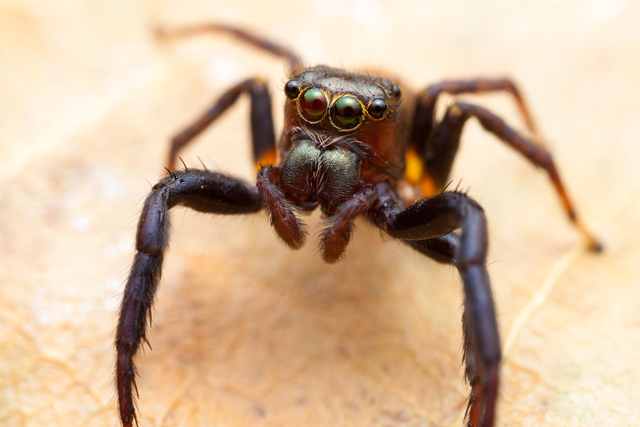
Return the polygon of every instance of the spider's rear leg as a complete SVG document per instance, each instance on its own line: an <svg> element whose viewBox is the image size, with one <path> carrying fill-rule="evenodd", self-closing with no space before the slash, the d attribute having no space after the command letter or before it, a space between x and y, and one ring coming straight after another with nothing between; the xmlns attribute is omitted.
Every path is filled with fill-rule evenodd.
<svg viewBox="0 0 640 427"><path fill-rule="evenodd" d="M147 332L151 322L151 309L160 279L164 254L168 246L169 222L168 211L173 207L180 205L205 213L228 214L241 214L257 212L262 208L262 203L258 190L240 180L209 171L188 170L173 173L159 181L153 188L145 202L138 225L136 239L136 254L126 285L120 311L115 344L117 350L116 373L117 390L120 416L123 426L130 427L137 422L135 410L134 391L137 397L136 374L133 358L142 342L147 342Z"/></svg>
<svg viewBox="0 0 640 427"><path fill-rule="evenodd" d="M263 50L284 58L288 61L292 72L302 69L302 64L300 58L295 52L284 46L238 27L233 26L220 23L203 23L203 24L172 28L161 27L157 28L156 32L159 37L187 37L210 33L228 33L242 41Z"/></svg>
<svg viewBox="0 0 640 427"><path fill-rule="evenodd" d="M239 83L228 90L200 117L193 123L172 139L167 164L168 170L174 170L178 152L186 146L216 120L230 107L234 104L243 92L248 92L251 100L251 129L254 160L258 163L269 164L275 164L276 159L275 142L275 134L272 113L271 100L265 80L257 78L252 78Z"/></svg>
<svg viewBox="0 0 640 427"><path fill-rule="evenodd" d="M435 110L439 97L444 93L452 95L485 93L503 91L511 93L530 132L534 134L537 132L533 118L521 93L513 81L507 78L490 79L484 78L475 78L477 79L443 81L429 86L418 94L412 133L412 142L415 149L418 153L423 154L429 151L430 138L436 126L435 119Z"/></svg>
<svg viewBox="0 0 640 427"><path fill-rule="evenodd" d="M386 202L376 204L369 214L370 219L391 236L405 241L410 246L437 261L455 265L462 278L465 297L463 319L464 343L464 355L467 376L472 388L467 409L468 427L493 427L499 380L498 370L501 357L500 343L494 305L486 263L488 241L486 221L482 208L465 194L454 192L449 192L416 202L412 206L399 211L396 203L389 202L388 191L379 185L380 199ZM451 233L456 229L462 230L459 236Z"/></svg>
<svg viewBox="0 0 640 427"><path fill-rule="evenodd" d="M596 252L601 250L602 246L581 221L560 177L550 152L514 130L510 127L500 118L484 108L472 104L457 102L448 107L443 119L434 130L430 143L432 155L426 158L425 171L435 186L436 190L440 190L446 184L459 144L463 126L469 118L476 117L484 129L490 132L528 159L533 165L543 168L551 180L562 202L565 211L569 219L587 240L589 249Z"/></svg>
<svg viewBox="0 0 640 427"><path fill-rule="evenodd" d="M415 185L420 184L425 196L438 193L446 183L449 168L445 165L451 164L458 148L458 140L454 138L447 144L442 145L435 140L436 128L444 124L444 119L440 124L436 124L435 110L438 100L443 93L454 95L469 93L473 94L504 91L512 95L529 130L533 135L537 131L532 116L522 95L513 81L507 78L490 79L484 78L444 81L429 86L417 95L411 135L411 145L407 154L407 180ZM433 171L434 166L439 169Z"/></svg>

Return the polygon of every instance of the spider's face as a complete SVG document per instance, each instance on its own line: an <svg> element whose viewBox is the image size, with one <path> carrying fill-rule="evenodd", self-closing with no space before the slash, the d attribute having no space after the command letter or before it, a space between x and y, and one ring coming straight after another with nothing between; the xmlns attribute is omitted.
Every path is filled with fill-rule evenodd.
<svg viewBox="0 0 640 427"><path fill-rule="evenodd" d="M281 148L281 153L283 160L300 139L312 140L316 148L322 151L342 147L356 154L363 162L362 168L365 174L385 173L400 178L404 169L404 154L408 137L407 131L410 127L410 116L400 108L402 94L399 86L388 78L375 76L322 66L318 66L304 71L290 79L285 85L284 90L289 100L285 106L285 124Z"/></svg>
<svg viewBox="0 0 640 427"><path fill-rule="evenodd" d="M285 93L291 102L303 124L312 125L317 125L325 130L344 132L355 131L367 123L373 123L383 121L393 121L399 109L401 92L398 86L386 78L375 77L364 74L352 73L347 74L342 70L322 66L306 70L287 82L284 89Z"/></svg>

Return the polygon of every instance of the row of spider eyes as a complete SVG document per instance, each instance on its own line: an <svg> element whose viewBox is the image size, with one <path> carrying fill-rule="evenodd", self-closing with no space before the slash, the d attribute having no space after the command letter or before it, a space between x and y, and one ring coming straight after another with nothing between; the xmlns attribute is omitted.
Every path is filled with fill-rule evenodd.
<svg viewBox="0 0 640 427"><path fill-rule="evenodd" d="M379 120L384 118L388 109L385 101L378 98L372 100L367 107L357 98L352 95L344 95L334 100L330 107L330 118L333 125L342 130L351 130L356 128L363 122L365 114L375 120ZM311 123L317 123L323 120L327 114L329 103L326 95L321 89L310 87L301 90L299 81L291 80L285 85L285 94L291 99L297 101L298 110L301 116L307 121Z"/></svg>

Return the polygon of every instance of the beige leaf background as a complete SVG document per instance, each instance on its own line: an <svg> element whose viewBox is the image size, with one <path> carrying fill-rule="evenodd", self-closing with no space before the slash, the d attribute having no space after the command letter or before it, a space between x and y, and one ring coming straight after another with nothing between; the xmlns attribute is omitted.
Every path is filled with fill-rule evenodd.
<svg viewBox="0 0 640 427"><path fill-rule="evenodd" d="M295 48L307 63L389 70L416 88L444 78L508 75L520 84L582 216L607 246L603 255L591 255L563 215L547 177L473 123L467 127L453 178L486 208L491 236L489 263L505 351L497 426L639 426L640 372L637 363L640 346L639 200L640 5L627 0L553 1L294 1L246 2L151 0L2 0L0 9L0 422L4 426L115 426L118 421L113 387L114 331L123 284L133 255L133 238L139 209L149 186L161 177L168 139L210 104L228 85L250 76L265 76L271 84L279 127L286 69L281 61L222 36L168 43L155 40L152 29L158 24L181 24L215 20L235 23ZM456 271L429 261L360 222L344 261L332 267L322 264L311 241L297 253L281 247L263 214L252 217L220 218L176 209L172 214L174 232L155 311L150 348L136 357L140 373L140 419L142 426L460 426L467 390L461 365L461 290ZM252 181L256 175L249 155L248 102L244 99L182 155L189 166L206 165ZM520 129L523 125L509 97L498 94L468 98L499 113ZM308 220L313 231L321 220L316 214Z"/></svg>

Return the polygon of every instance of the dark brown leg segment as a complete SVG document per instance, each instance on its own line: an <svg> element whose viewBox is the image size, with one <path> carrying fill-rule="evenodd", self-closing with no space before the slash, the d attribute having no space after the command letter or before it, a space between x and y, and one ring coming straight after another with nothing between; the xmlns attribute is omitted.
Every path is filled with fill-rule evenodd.
<svg viewBox="0 0 640 427"><path fill-rule="evenodd" d="M255 77L244 81L231 88L220 97L211 108L207 111L191 125L173 138L169 152L167 168L174 171L178 152L187 145L225 112L229 107L233 105L243 92L248 92L251 99L251 127L254 158L256 162L275 163L275 134L272 114L271 99L265 82Z"/></svg>
<svg viewBox="0 0 640 427"><path fill-rule="evenodd" d="M488 242L486 221L482 207L462 193L450 192L422 200L403 210L399 210L385 198L384 189L379 200L384 200L388 203L378 203L372 210L369 216L372 221L385 230L390 236L404 240L412 247L440 262L447 262L456 266L462 278L465 297L463 318L464 350L467 377L472 387L467 409L467 422L469 427L492 427L494 423L499 377L498 369L501 357L500 342L493 299L486 264ZM462 230L459 236L450 233L456 229Z"/></svg>
<svg viewBox="0 0 640 427"><path fill-rule="evenodd" d="M138 392L136 384L136 370L133 359L142 342L148 343L147 333L151 323L151 309L160 279L164 254L168 246L169 226L169 211L173 206L181 205L204 213L227 214L241 214L257 212L262 208L262 202L257 189L237 179L207 171L187 170L170 174L155 185L146 200L138 224L136 240L136 254L126 285L120 311L115 344L117 350L116 373L117 390L120 416L123 426L130 427L137 423L135 404Z"/></svg>
<svg viewBox="0 0 640 427"><path fill-rule="evenodd" d="M365 187L362 191L358 192L343 204L339 208L337 213L329 219L329 225L323 232L321 238L320 245L324 262L331 264L341 259L344 253L346 247L349 242L353 226L353 220L359 215L365 212L370 207L377 197L376 191L371 187Z"/></svg>
<svg viewBox="0 0 640 427"><path fill-rule="evenodd" d="M502 78L500 79L477 79L446 81L434 84L428 87L422 92L418 96L412 133L412 143L417 153L423 156L428 155L432 149L429 142L435 126L435 109L439 97L443 92L453 95L467 93L480 93L500 91L505 91L512 94L525 121L528 128L533 134L537 131L528 108L520 92L510 79Z"/></svg>
<svg viewBox="0 0 640 427"><path fill-rule="evenodd" d="M452 233L443 236L422 240L406 240L405 243L417 251L420 252L438 262L446 264L455 264L457 258L455 258L459 245L459 237Z"/></svg>
<svg viewBox="0 0 640 427"><path fill-rule="evenodd" d="M299 56L291 50L283 46L247 31L243 29L219 23L207 23L203 24L176 28L168 28L160 27L157 31L158 36L163 37L186 37L210 33L227 33L255 47L284 58L288 61L292 72L301 69L301 62Z"/></svg>
<svg viewBox="0 0 640 427"><path fill-rule="evenodd" d="M550 152L534 143L511 128L501 119L486 109L475 105L459 102L449 108L441 126L443 130L437 129L435 140L442 145L449 143L457 148L462 127L468 118L476 117L484 129L492 133L527 158L532 164L545 170L552 182L562 202L570 221L574 224L587 240L589 249L596 252L601 251L602 246L588 230L578 217L575 209L562 182ZM438 179L442 179L442 175Z"/></svg>
<svg viewBox="0 0 640 427"><path fill-rule="evenodd" d="M276 167L263 167L258 173L257 182L257 186L261 196L269 212L271 224L274 228L277 234L287 245L293 249L299 249L304 243L306 236L306 231L303 224L298 220L293 206L284 196L279 186L280 180L280 168Z"/></svg>
<svg viewBox="0 0 640 427"><path fill-rule="evenodd" d="M425 167L425 171L433 186L432 193L440 192L447 185L454 160L460 145L460 139L463 127L468 118L457 109L448 107L442 120L434 130L429 143L430 149L424 160ZM432 194L424 194L427 196Z"/></svg>

